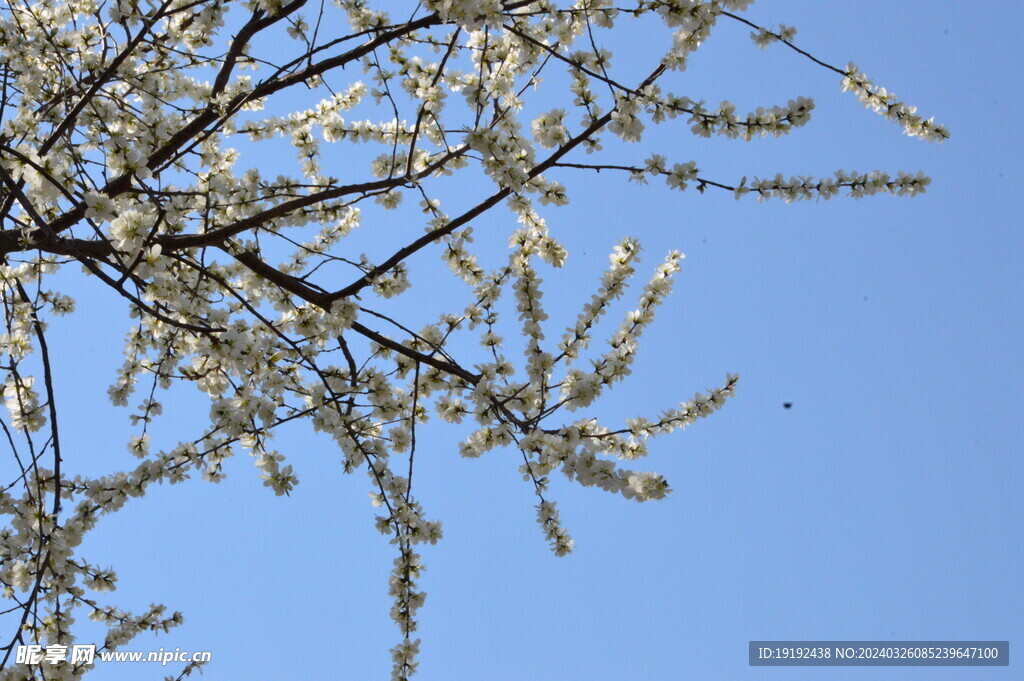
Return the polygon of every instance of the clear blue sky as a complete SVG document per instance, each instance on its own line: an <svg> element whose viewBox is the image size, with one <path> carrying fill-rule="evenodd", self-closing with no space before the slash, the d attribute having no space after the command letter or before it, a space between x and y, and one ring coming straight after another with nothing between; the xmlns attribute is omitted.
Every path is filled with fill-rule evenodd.
<svg viewBox="0 0 1024 681"><path fill-rule="evenodd" d="M742 376L736 397L718 415L658 442L645 466L667 475L676 491L667 500L640 505L556 480L553 491L578 549L565 560L552 557L534 520L534 495L516 473L518 453L497 451L475 462L458 458L459 429L427 429L417 457L416 492L431 516L444 520L445 539L425 550L427 603L421 611L421 681L468 679L506 681L675 679L714 680L1019 680L1019 662L1008 668L749 668L745 651L749 639L1008 639L1018 660L1024 635L1021 425L1022 410L1021 153L1020 3L762 1L747 14L754 22L795 24L798 44L838 66L852 59L871 77L949 127L954 137L942 146L915 141L838 90L838 77L777 46L760 52L732 22L723 22L677 86L690 96L732 100L743 110L809 94L818 105L811 123L788 138L747 143L693 138L682 125L664 127L630 153L637 160L656 150L676 161L695 159L708 177L730 182L744 175L828 174L835 170L924 170L934 178L927 194L915 199L876 198L790 205L627 185L622 177L564 175L574 204L547 215L572 254L561 272L544 271L553 339L589 295L617 238L635 233L645 245L644 277L672 247L688 254L674 294L643 342L633 376L596 409L603 415L623 417L665 409L735 372ZM397 631L389 619L386 579L393 551L374 530L365 475L342 477L337 450L302 427L281 431L277 441L302 480L289 499L272 496L245 455L229 461L227 481L158 488L103 522L82 547L84 557L118 568L121 582L111 601L136 612L155 600L185 612L186 625L165 636L137 638L128 648L203 649L214 653L204 678L228 681L306 678L350 681L387 678ZM121 320L104 300L79 296L81 315L53 324L53 351L63 366L63 440L72 473L128 468L126 415L102 403L119 357ZM165 446L199 427L205 409L185 399L157 430ZM95 672L98 680L161 678L172 668L123 664ZM502 243L513 220L498 211L476 225L484 249ZM408 301L437 314L444 291L426 277ZM428 254L417 267L436 267L436 254Z"/></svg>

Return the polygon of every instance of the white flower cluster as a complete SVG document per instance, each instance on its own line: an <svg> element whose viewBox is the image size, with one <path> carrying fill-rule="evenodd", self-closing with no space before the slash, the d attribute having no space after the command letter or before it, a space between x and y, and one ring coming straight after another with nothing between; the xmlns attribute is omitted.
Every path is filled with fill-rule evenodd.
<svg viewBox="0 0 1024 681"><path fill-rule="evenodd" d="M797 31L794 27L789 26L783 23L779 25L778 29L759 28L750 34L751 38L758 47L764 49L773 42L792 42L796 35Z"/></svg>
<svg viewBox="0 0 1024 681"><path fill-rule="evenodd" d="M854 63L850 61L842 81L843 91L852 91L865 107L882 115L901 126L907 135L921 138L927 141L944 141L950 137L949 131L943 126L934 122L933 118L925 119L916 113L916 108L899 100L894 93L888 91L884 88L874 85Z"/></svg>
<svg viewBox="0 0 1024 681"><path fill-rule="evenodd" d="M780 173L771 178L754 178L750 182L745 175L735 187L700 177L696 162L676 163L669 170L666 158L659 154L654 154L645 161L643 166L613 166L614 169L629 172L631 180L645 184L650 176L664 176L668 187L681 191L686 189L694 182L698 191L703 192L709 187L731 191L737 200L748 194L756 195L760 202L772 198L780 198L787 202L814 199L829 199L843 192L851 198L861 198L878 194L911 197L925 192L932 180L921 172L913 174L900 171L895 178L883 172L858 173L837 170L832 177L819 179L811 177L796 176L786 179Z"/></svg>
<svg viewBox="0 0 1024 681"><path fill-rule="evenodd" d="M663 60L663 65L676 70L685 70L688 56L699 47L708 37L724 4L718 1L704 2L697 0L670 0L666 2L656 2L651 4L669 27L679 27L673 34L673 46Z"/></svg>
<svg viewBox="0 0 1024 681"><path fill-rule="evenodd" d="M728 101L722 101L716 109L710 111L702 101L696 102L687 97L669 94L652 102L649 107L655 123L686 114L691 125L691 133L701 137L716 135L749 141L755 137L782 136L807 123L815 106L814 100L806 97L798 97L790 100L783 106L760 107L742 116L737 115L735 105Z"/></svg>
<svg viewBox="0 0 1024 681"><path fill-rule="evenodd" d="M567 112L563 109L556 109L534 119L531 126L534 138L543 148L555 148L565 143L569 136L564 120Z"/></svg>
<svg viewBox="0 0 1024 681"><path fill-rule="evenodd" d="M480 29L486 26L493 28L499 27L503 19L504 8L500 0L429 0L423 4L430 10L438 12L443 21L453 23L470 30Z"/></svg>
<svg viewBox="0 0 1024 681"><path fill-rule="evenodd" d="M39 402L39 395L32 387L34 380L33 376L22 377L12 372L8 375L2 391L5 404L11 416L11 424L18 431L36 432L46 424L46 417L42 407Z"/></svg>
<svg viewBox="0 0 1024 681"><path fill-rule="evenodd" d="M747 194L754 194L761 200L776 197L788 202L821 198L830 199L844 189L851 198L861 198L881 193L897 196L914 196L924 192L932 180L920 172L913 174L900 172L895 179L885 173L878 171L867 173L850 173L839 169L831 178L818 179L807 177L792 177L786 180L780 173L769 179L759 179L755 177L748 186L745 178L733 190L736 200Z"/></svg>

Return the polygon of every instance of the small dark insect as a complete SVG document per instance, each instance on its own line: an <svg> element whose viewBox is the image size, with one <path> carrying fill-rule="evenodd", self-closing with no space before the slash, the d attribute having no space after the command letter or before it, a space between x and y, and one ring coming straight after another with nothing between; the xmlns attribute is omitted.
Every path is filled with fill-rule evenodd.
<svg viewBox="0 0 1024 681"><path fill-rule="evenodd" d="M792 403L790 402L784 402L783 405L785 409L789 409L792 407Z"/></svg>

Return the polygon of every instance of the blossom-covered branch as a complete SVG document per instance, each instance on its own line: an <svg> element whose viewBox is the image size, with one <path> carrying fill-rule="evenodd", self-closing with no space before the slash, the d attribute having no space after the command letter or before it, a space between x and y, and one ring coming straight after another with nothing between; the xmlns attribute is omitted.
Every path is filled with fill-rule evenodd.
<svg viewBox="0 0 1024 681"><path fill-rule="evenodd" d="M566 263L558 208L574 198L558 176L614 170L639 183L659 176L673 189L715 189L786 200L886 194L913 196L930 183L922 173L838 172L827 178L777 176L729 183L700 175L697 161L670 162L662 153L630 165L601 156L642 140L649 125L675 126L685 134L748 141L790 135L811 122L815 101L798 95L745 112L673 90L722 17L751 26L758 44L781 42L843 78L842 87L916 137L942 141L949 133L850 66L842 70L795 46L792 28L765 29L741 16L751 0L584 0L568 3L551 0L334 0L309 21L307 0L5 0L0 16L0 287L5 325L0 350L5 415L0 424L12 471L0 484L0 589L18 626L0 641L0 681L82 678L92 664L18 661L13 652L22 644L67 645L82 613L108 628L101 650L115 651L144 631L165 632L185 621L159 604L135 615L107 602L118 575L78 554L78 546L100 521L163 482L178 484L195 475L215 484L227 476L226 460L247 450L266 488L285 496L298 484L304 461L271 446L277 428L301 421L332 439L346 472L365 472L376 527L396 548L383 588L401 639L391 651L393 679L408 679L418 668L417 612L424 603L422 547L442 538L441 522L430 518L412 486L415 468L438 465L415 444L427 422L474 420L476 428L457 448L463 456L512 455L537 498L536 520L556 556L575 548L557 505L551 475L641 501L662 500L672 489L664 476L623 466L650 454L650 441L715 413L735 394L736 375L654 416L628 414L610 424L589 415L594 405L630 375L644 335L681 272L682 253L668 253L603 344L595 343L640 268L641 239L630 235L614 247L597 289L574 318L551 321L546 310L544 277ZM75 310L74 298L55 287L68 285L77 296L108 297L124 308L123 362L105 393L133 427L121 469L88 477L60 434L50 331ZM437 320L418 328L385 307L387 299L418 296L417 273L430 253L439 257L465 289L464 299L416 298ZM170 390L190 385L208 401L208 421L168 442L152 442L152 424L175 410ZM489 270L474 243L474 229L496 229L485 216L505 208L515 221L506 260ZM621 69L606 46L620 32L654 46L641 70ZM372 253L356 253L350 233L371 230Z"/></svg>

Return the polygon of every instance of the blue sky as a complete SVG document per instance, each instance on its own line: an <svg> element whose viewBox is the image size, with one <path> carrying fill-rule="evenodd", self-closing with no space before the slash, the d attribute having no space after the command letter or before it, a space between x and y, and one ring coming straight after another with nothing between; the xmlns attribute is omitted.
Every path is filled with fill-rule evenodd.
<svg viewBox="0 0 1024 681"><path fill-rule="evenodd" d="M645 466L666 475L676 491L665 500L642 505L556 480L552 490L578 549L564 560L552 557L534 520L534 492L516 474L518 453L497 451L475 461L461 460L455 447L464 428L426 429L417 458L416 486L429 515L444 520L445 539L425 550L427 603L421 612L421 680L475 678L497 681L676 679L1006 680L1020 678L1017 664L1007 668L749 668L745 652L749 639L1010 640L1012 657L1024 635L1024 527L1021 510L1022 312L1020 200L1022 144L1014 119L1022 105L1016 51L1023 26L1020 3L886 2L765 2L756 3L747 16L758 23L796 25L798 44L838 66L852 59L872 78L948 126L954 137L942 146L913 140L839 90L838 77L777 46L760 52L742 27L723 22L677 83L690 96L732 100L743 110L807 94L818 101L812 122L785 139L750 142L696 139L681 124L660 128L634 149L610 151L639 161L655 150L675 161L696 160L706 177L727 182L754 175L829 174L835 170L925 170L934 180L925 196L785 204L629 185L620 176L564 174L573 204L545 214L571 253L564 269L544 272L553 339L590 295L617 239L637 234L646 248L639 275L645 278L670 248L687 253L674 294L643 341L633 375L594 409L611 420L658 411L739 372L738 396L712 418L657 442ZM386 579L393 552L374 530L364 475L344 476L332 443L290 425L276 437L302 481L289 499L272 496L245 455L228 462L227 481L158 488L101 523L82 547L83 556L118 569L121 582L112 602L136 611L155 600L186 613L186 625L165 636L137 638L129 648L212 650L206 679L386 679L398 632L388 618ZM66 447L74 472L128 468L126 413L103 404L118 361L123 320L105 299L82 294L79 315L53 324ZM168 443L202 424L202 401L182 397L155 432ZM500 210L476 224L484 259L496 264L513 220ZM441 313L449 285L425 274L403 311ZM125 664L96 671L96 679L162 678L171 668ZM413 266L437 267L435 253Z"/></svg>

